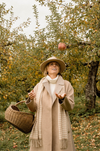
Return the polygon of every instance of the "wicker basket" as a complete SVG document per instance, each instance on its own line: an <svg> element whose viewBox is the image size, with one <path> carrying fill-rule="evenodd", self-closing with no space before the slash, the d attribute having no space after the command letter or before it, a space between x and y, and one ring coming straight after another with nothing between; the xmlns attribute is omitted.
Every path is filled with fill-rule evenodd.
<svg viewBox="0 0 100 151"><path fill-rule="evenodd" d="M31 132L33 126L34 120L34 115L33 114L20 111L19 110L17 106L19 104L24 102L25 104L25 101L21 101L15 104L16 105L11 105L6 109L5 114L5 119L15 127L24 133L26 133L26 134Z"/></svg>

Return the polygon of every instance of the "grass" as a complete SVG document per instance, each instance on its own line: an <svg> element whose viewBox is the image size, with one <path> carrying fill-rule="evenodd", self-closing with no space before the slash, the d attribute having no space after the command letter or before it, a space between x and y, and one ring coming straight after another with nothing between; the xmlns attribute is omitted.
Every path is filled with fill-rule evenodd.
<svg viewBox="0 0 100 151"><path fill-rule="evenodd" d="M96 102L97 102L96 109L88 112L85 112L84 97L79 97L81 98L76 97L75 100L75 106L73 110L69 113L71 121L71 125L73 133L74 143L75 143L76 151L100 151L100 113L99 108L100 110L100 102L98 98ZM0 119L1 117L0 124L0 151L28 151L29 149L29 135L31 134L25 134L21 132L15 128L10 124L4 120L4 111L1 111L0 114ZM25 110L27 110L26 108Z"/></svg>
<svg viewBox="0 0 100 151"><path fill-rule="evenodd" d="M1 125L1 129L0 133L1 131L0 140L0 151L28 151L29 145L29 135L27 135L19 131L8 123L4 123L2 124Z"/></svg>
<svg viewBox="0 0 100 151"><path fill-rule="evenodd" d="M85 98L83 97L79 98L75 98L75 108L69 113L70 115L71 121L72 125L71 123L73 134L74 140L76 151L100 151L100 103L99 98L97 98L96 103L96 108L90 111L86 112L85 109Z"/></svg>

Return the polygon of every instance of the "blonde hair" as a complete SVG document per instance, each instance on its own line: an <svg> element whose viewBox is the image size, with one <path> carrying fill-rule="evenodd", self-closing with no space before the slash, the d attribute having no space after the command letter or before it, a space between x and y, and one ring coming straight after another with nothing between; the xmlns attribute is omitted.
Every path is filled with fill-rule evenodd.
<svg viewBox="0 0 100 151"><path fill-rule="evenodd" d="M45 66L43 73L44 76L47 76L48 75L47 68L48 67L50 62ZM60 66L58 62L59 67L59 71L58 75L61 75L60 70Z"/></svg>

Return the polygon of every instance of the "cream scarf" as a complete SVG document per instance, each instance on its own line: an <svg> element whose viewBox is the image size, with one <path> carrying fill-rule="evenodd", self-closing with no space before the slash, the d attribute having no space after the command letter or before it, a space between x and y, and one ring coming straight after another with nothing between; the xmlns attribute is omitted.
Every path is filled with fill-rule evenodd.
<svg viewBox="0 0 100 151"><path fill-rule="evenodd" d="M41 104L42 100L41 102L44 86L43 88L43 84L42 81L44 80L40 81L39 85L39 89L38 89L36 97L37 107L36 120L33 127L32 131L30 135L30 146L39 147L43 145L42 138L42 132L43 134L42 129L42 102ZM67 148L68 138L68 124L66 115L65 111L59 103L58 106L58 122L59 134L60 148L63 149Z"/></svg>
<svg viewBox="0 0 100 151"><path fill-rule="evenodd" d="M46 78L50 83L51 96L52 95L53 96L56 85L57 79L58 81L58 75L56 78L52 79L51 78L51 77L47 75Z"/></svg>

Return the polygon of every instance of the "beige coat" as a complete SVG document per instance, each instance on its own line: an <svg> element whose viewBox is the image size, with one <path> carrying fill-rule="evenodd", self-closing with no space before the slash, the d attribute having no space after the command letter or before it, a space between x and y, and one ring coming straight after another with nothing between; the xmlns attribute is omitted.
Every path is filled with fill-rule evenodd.
<svg viewBox="0 0 100 151"><path fill-rule="evenodd" d="M49 83L46 78L43 81L44 88L42 102L43 109L42 110L42 128L43 146L41 147L35 148L35 146L33 149L31 145L30 147L30 151L75 151L75 150L72 133L71 128L70 120L69 117L68 112L66 112L66 118L68 118L68 145L67 149L60 149L59 142L58 122L58 103L59 103L58 99L54 93L53 97L51 96ZM73 88L69 82L65 80L60 76L58 78L55 90L56 93L61 94L63 93L64 84L65 86L66 96L62 104L61 105L66 111L69 111L73 109L74 107L74 92ZM33 112L35 112L37 108L37 105L35 101L29 101L29 99L26 103L29 109ZM34 90L36 94L37 93L37 89L39 89L39 83L35 86Z"/></svg>

